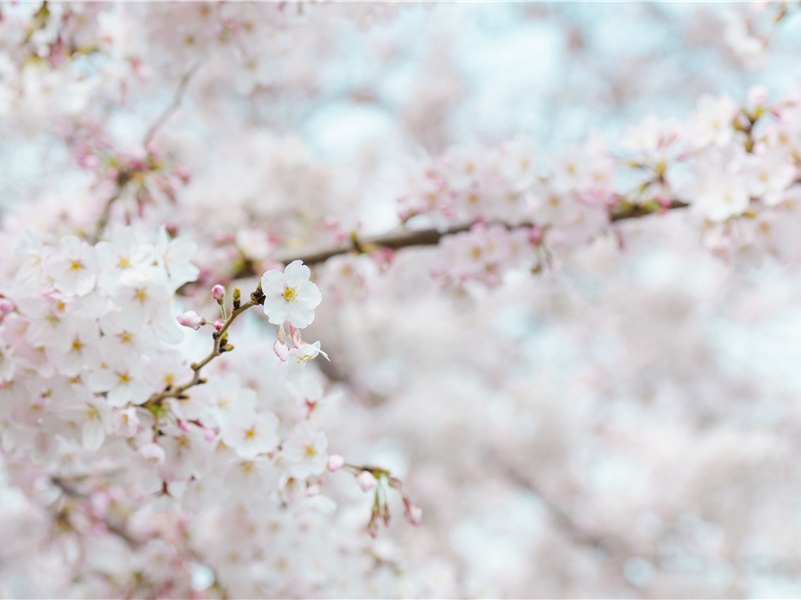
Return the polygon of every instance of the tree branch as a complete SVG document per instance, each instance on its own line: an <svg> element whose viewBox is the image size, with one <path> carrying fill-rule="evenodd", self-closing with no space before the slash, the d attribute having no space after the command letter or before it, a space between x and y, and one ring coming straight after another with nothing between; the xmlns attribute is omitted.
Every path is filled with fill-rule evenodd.
<svg viewBox="0 0 801 600"><path fill-rule="evenodd" d="M109 533L115 535L125 542L133 551L141 546L145 543L132 537L123 527L112 522L104 517L103 523ZM61 491L63 495L75 501L82 501L86 500L86 496L77 491L74 487L59 477L52 477L51 482Z"/></svg>
<svg viewBox="0 0 801 600"><path fill-rule="evenodd" d="M153 409L162 406L163 401L169 398L183 399L186 391L193 387L205 382L201 377L201 372L204 367L217 357L234 348L228 344L227 331L236 318L250 308L264 303L264 296L260 287L251 294L251 299L240 306L236 306L224 323L220 330L212 333L213 347L207 356L200 361L192 364L193 376L188 382L179 386L170 388L158 393L153 394L144 404L146 408Z"/></svg>
<svg viewBox="0 0 801 600"><path fill-rule="evenodd" d="M199 68L200 62L190 68L183 76L180 81L171 103L149 127L144 137L143 145L147 150L147 147L158 132L180 106L190 81ZM108 224L113 207L135 175L137 171L127 170L121 170L117 176L117 187L115 191L105 202L101 213L96 222L94 232L88 237L88 241L93 244L100 240Z"/></svg>
<svg viewBox="0 0 801 600"><path fill-rule="evenodd" d="M172 101L148 129L143 140L143 145L147 147L161 128L169 119L180 106L189 83L194 75L200 67L200 63L196 63L184 74L175 93Z"/></svg>
<svg viewBox="0 0 801 600"><path fill-rule="evenodd" d="M443 237L469 231L477 222L466 223L443 230L432 228L415 230L410 229L359 239L353 234L349 242L337 245L303 251L283 251L272 257L275 262L286 264L295 260L301 260L307 265L314 265L322 263L336 256L351 253L361 254L380 249L397 250L410 247L437 245ZM685 201L673 200L666 206L654 203L644 205L624 204L611 208L609 214L610 223L663 213L669 210L682 209L690 206ZM256 275L254 265L248 264L234 274L234 279ZM510 229L535 226L530 223L514 225L498 223Z"/></svg>

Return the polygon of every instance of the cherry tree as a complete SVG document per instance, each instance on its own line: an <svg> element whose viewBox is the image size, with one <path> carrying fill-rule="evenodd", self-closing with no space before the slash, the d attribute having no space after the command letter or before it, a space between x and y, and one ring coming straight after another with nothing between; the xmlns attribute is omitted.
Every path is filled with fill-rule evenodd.
<svg viewBox="0 0 801 600"><path fill-rule="evenodd" d="M799 410L793 330L801 253L801 101L792 86L796 5L420 5L365 3L19 3L0 6L0 206L0 445L2 449L0 591L10 597L358 597L793 596L799 594Z"/></svg>

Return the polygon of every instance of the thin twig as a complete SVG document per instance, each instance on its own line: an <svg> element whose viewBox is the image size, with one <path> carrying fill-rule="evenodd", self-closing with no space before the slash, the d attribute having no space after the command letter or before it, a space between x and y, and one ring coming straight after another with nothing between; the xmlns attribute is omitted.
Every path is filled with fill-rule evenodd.
<svg viewBox="0 0 801 600"><path fill-rule="evenodd" d="M194 75L200 67L200 63L196 63L184 74L179 83L178 87L171 103L159 116L152 124L147 131L142 144L147 147L160 129L168 120L180 106L189 83Z"/></svg>
<svg viewBox="0 0 801 600"><path fill-rule="evenodd" d="M88 242L93 245L99 241L103 234L108 224L110 217L112 208L115 202L119 199L128 182L127 181L119 183L115 192L105 201L101 214L96 223L94 231L91 236L88 236Z"/></svg>
<svg viewBox="0 0 801 600"><path fill-rule="evenodd" d="M214 359L233 348L228 345L226 333L232 323L238 316L254 306L263 303L263 295L259 289L251 294L251 300L233 310L219 331L213 332L213 346L208 355L199 362L192 363L193 377L186 383L176 387L172 387L161 392L154 394L143 404L147 407L161 406L162 402L169 398L182 399L186 391L193 387L205 382L201 377L201 370Z"/></svg>
<svg viewBox="0 0 801 600"><path fill-rule="evenodd" d="M106 516L102 521L108 532L120 538L130 549L135 551L148 543L148 539L140 540L130 535L123 526L113 523ZM65 496L76 502L87 502L88 496L80 492L74 487L63 479L55 476L51 478L52 484L59 488L63 494ZM205 566L210 569L213 577L213 582L212 586L216 586L221 593L223 597L228 597L227 592L220 582L216 570L210 565L205 562L191 547L187 540L184 550L190 558L196 562ZM67 522L67 525L77 532L74 528L71 523Z"/></svg>
<svg viewBox="0 0 801 600"><path fill-rule="evenodd" d="M134 550L143 545L142 541L136 539L126 532L124 528L104 518L103 523L108 531L123 540L130 548ZM85 500L86 496L78 491L64 480L58 477L52 477L51 482L60 489L65 496L73 500Z"/></svg>
<svg viewBox="0 0 801 600"><path fill-rule="evenodd" d="M172 101L147 130L142 144L146 149L158 132L180 106L190 81L199 68L200 63L196 63L182 76ZM117 175L117 189L105 202L101 213L96 223L94 233L87 237L91 244L97 243L101 238L108 224L113 206L120 197L127 186L132 181L134 173L124 170Z"/></svg>

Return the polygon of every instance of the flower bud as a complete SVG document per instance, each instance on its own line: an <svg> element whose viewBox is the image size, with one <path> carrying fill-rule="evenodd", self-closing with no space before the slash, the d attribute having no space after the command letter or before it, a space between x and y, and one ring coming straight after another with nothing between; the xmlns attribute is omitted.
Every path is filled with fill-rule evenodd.
<svg viewBox="0 0 801 600"><path fill-rule="evenodd" d="M329 472L335 472L339 470L344 464L344 459L341 455L335 454L331 454L328 459L328 468Z"/></svg>
<svg viewBox="0 0 801 600"><path fill-rule="evenodd" d="M213 325L216 331L220 331L223 327L225 322L221 319L218 319L213 322Z"/></svg>
<svg viewBox="0 0 801 600"><path fill-rule="evenodd" d="M405 509L405 515L407 519L411 524L415 526L419 526L422 522L422 509L418 506L410 501L408 497L404 496L403 501Z"/></svg>
<svg viewBox="0 0 801 600"><path fill-rule="evenodd" d="M191 328L197 330L201 327L199 326L206 324L205 319L200 316L197 312L193 311L188 311L176 317L180 325Z"/></svg>
<svg viewBox="0 0 801 600"><path fill-rule="evenodd" d="M289 334L290 340L295 348L300 348L303 343L303 341L299 330L290 324L289 327Z"/></svg>
<svg viewBox="0 0 801 600"><path fill-rule="evenodd" d="M0 298L0 316L7 315L15 309L14 303L9 300L5 298Z"/></svg>
<svg viewBox="0 0 801 600"><path fill-rule="evenodd" d="M283 343L278 339L273 345L273 349L276 355L282 362L286 362L289 356L289 349L287 345Z"/></svg>
<svg viewBox="0 0 801 600"><path fill-rule="evenodd" d="M376 487L377 481L373 474L368 471L362 471L356 478L359 485L364 492L370 491Z"/></svg>
<svg viewBox="0 0 801 600"><path fill-rule="evenodd" d="M217 284L212 287L211 293L213 298L219 302L223 300L226 292L225 287L219 284Z"/></svg>
<svg viewBox="0 0 801 600"><path fill-rule="evenodd" d="M419 526L422 522L422 509L418 506L410 502L407 507L406 516L410 523L415 526Z"/></svg>

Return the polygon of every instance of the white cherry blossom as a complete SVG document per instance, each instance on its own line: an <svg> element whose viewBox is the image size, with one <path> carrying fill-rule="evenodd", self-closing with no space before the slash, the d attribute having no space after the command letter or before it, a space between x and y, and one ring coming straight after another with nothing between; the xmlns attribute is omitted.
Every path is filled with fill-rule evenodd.
<svg viewBox="0 0 801 600"><path fill-rule="evenodd" d="M264 311L271 323L280 325L286 322L297 328L303 328L311 324L314 319L314 309L320 304L322 297L319 288L310 280L311 270L301 262L297 260L287 265L283 273L276 270L268 270L261 279L262 290L265 295Z"/></svg>
<svg viewBox="0 0 801 600"><path fill-rule="evenodd" d="M52 278L57 289L66 294L82 296L88 294L94 286L97 278L98 272L95 249L84 242L73 236L66 236L59 242L58 251L49 257L45 264L45 269L48 275Z"/></svg>
<svg viewBox="0 0 801 600"><path fill-rule="evenodd" d="M326 469L328 458L327 450L328 441L324 433L315 430L306 420L296 425L286 442L282 443L281 452L282 456L288 461L290 473L295 477L303 479L308 477L322 474Z"/></svg>
<svg viewBox="0 0 801 600"><path fill-rule="evenodd" d="M271 412L253 413L249 414L245 413L238 414L235 418L225 422L222 428L222 438L224 442L242 457L251 458L274 450L280 441L277 434L278 426L278 418Z"/></svg>

